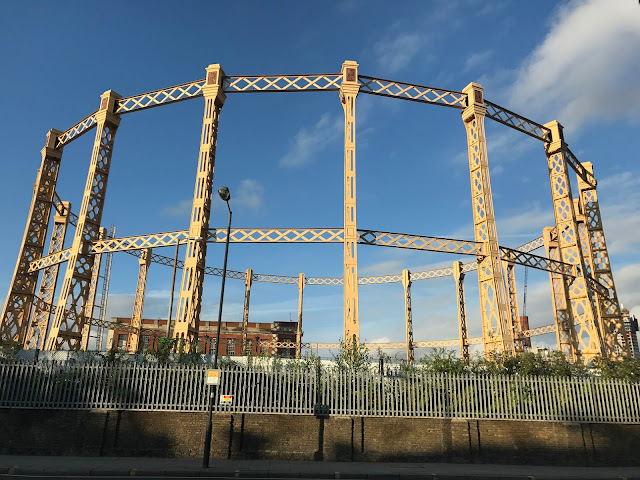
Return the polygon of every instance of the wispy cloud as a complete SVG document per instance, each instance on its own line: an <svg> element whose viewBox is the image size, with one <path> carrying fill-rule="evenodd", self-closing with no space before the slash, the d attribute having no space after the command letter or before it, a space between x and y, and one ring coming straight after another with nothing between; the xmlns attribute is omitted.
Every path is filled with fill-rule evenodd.
<svg viewBox="0 0 640 480"><path fill-rule="evenodd" d="M419 53L426 42L426 35L417 31L413 32L397 31L399 28L393 28L382 39L374 44L374 52L381 67L390 73L395 73L406 67Z"/></svg>
<svg viewBox="0 0 640 480"><path fill-rule="evenodd" d="M258 209L263 205L264 197L264 188L256 179L243 179L240 183L235 193L234 203L240 206L244 206L251 209Z"/></svg>
<svg viewBox="0 0 640 480"><path fill-rule="evenodd" d="M191 212L192 206L192 199L185 200L181 200L176 204L165 207L162 211L163 214L171 217L180 218L189 218Z"/></svg>
<svg viewBox="0 0 640 480"><path fill-rule="evenodd" d="M313 155L325 149L329 143L337 140L343 134L343 122L342 117L324 113L316 123L311 127L302 127L295 136L292 141L289 150L281 159L279 163L280 167L287 167L292 168L301 167L310 163L313 159Z"/></svg>
<svg viewBox="0 0 640 480"><path fill-rule="evenodd" d="M577 130L581 125L596 120L614 120L622 118L635 119L637 106L640 102L640 63L637 58L640 47L640 17L637 2L626 1L604 2L597 0L590 0L583 2L572 2L558 11L544 40L529 56L520 67L510 91L510 104L523 113L540 115L550 119L556 118L566 124L568 130Z"/></svg>
<svg viewBox="0 0 640 480"><path fill-rule="evenodd" d="M473 53L467 58L463 67L464 71L469 71L475 69L483 64L488 61L493 54L493 50L485 50L485 51Z"/></svg>

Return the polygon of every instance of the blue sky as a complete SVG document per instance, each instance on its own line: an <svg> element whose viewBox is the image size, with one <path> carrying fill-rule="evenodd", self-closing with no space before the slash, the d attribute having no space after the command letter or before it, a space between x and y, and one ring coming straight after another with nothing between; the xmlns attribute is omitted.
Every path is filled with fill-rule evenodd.
<svg viewBox="0 0 640 480"><path fill-rule="evenodd" d="M203 78L206 65L219 62L228 75L290 73L338 73L344 60L358 61L360 74L461 91L471 80L485 87L485 98L542 123L556 119L565 126L565 139L580 160L594 164L612 266L621 302L640 317L640 212L639 124L637 110L640 103L640 7L635 0L550 2L468 1L390 2L347 0L321 4L306 2L110 2L108 9L91 2L5 2L0 20L0 67L3 161L0 194L4 207L0 263L0 292L6 296L23 232L45 133L51 128L67 129L98 107L100 94L109 88L126 96ZM321 93L229 95L222 111L214 184L230 186L235 227L342 227L343 180L342 109L336 92ZM465 130L458 110L361 94L357 103L357 212L359 228L468 239L473 237ZM203 110L202 98L124 116L116 138L103 223L117 225L118 237L188 228ZM488 153L500 245L514 247L538 236L554 221L545 156L541 143L487 119ZM342 276L341 245L230 245L229 269L284 275ZM457 324L453 278L413 282L414 340L456 338ZM360 287L361 337L368 341L404 341L402 284ZM468 257L359 245L359 275L398 274L404 268L421 271L474 260ZM305 291L304 341L337 341L342 334L342 287L308 286ZM93 140L93 131L65 148L57 192L79 212ZM251 321L295 320L297 305L296 286L255 283L252 289ZM115 254L107 316L131 316L138 266L136 258L123 253ZM532 327L553 323L547 273L529 270L527 310ZM152 264L144 313L146 318L166 318L172 269ZM242 319L243 282L228 281L223 319L230 321ZM470 335L481 335L476 274L469 274L466 281ZM202 319L216 319L220 278L207 277ZM207 260L210 267L222 265L223 246L211 245ZM224 227L227 212L221 202L215 203L211 224ZM554 334L536 338L537 345L554 345ZM516 272L522 302L523 269ZM172 257L172 247L155 252Z"/></svg>

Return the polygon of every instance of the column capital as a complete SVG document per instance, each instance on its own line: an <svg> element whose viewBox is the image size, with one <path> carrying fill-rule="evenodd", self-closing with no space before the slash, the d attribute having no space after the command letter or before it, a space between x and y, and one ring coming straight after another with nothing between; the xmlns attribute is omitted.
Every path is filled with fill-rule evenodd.
<svg viewBox="0 0 640 480"><path fill-rule="evenodd" d="M120 115L114 113L117 101L123 97L112 90L108 90L101 95L100 106L96 114L96 116L98 123L106 122L118 126L121 120Z"/></svg>
<svg viewBox="0 0 640 480"><path fill-rule="evenodd" d="M402 272L402 281L404 288L408 288L411 284L410 272L408 269L404 269Z"/></svg>
<svg viewBox="0 0 640 480"><path fill-rule="evenodd" d="M60 160L63 152L63 147L56 148L57 138L64 133L63 132L55 129L52 129L47 132L46 136L45 145L41 150L42 157L47 158Z"/></svg>
<svg viewBox="0 0 640 480"><path fill-rule="evenodd" d="M226 99L224 91L224 79L226 75L220 64L210 64L206 69L205 85L202 88L204 98L214 98L217 106L223 106Z"/></svg>
<svg viewBox="0 0 640 480"><path fill-rule="evenodd" d="M550 130L550 134L551 142L547 144L546 149L548 154L553 154L567 148L567 144L564 142L563 127L558 121L554 120L543 125Z"/></svg>
<svg viewBox="0 0 640 480"><path fill-rule="evenodd" d="M359 91L360 85L358 81L358 70L359 64L354 61L346 60L342 66L341 73L343 77L340 89L340 97L342 102L344 103L344 98L345 94L357 95Z"/></svg>
<svg viewBox="0 0 640 480"><path fill-rule="evenodd" d="M471 82L462 91L467 97L467 106L462 113L463 121L468 122L479 116L485 116L487 109L484 103L483 94L483 88L481 85Z"/></svg>

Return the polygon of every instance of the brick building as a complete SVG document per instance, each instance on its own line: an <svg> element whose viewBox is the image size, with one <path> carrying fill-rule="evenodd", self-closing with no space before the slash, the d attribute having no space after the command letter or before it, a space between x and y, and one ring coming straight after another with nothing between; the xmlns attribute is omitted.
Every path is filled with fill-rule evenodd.
<svg viewBox="0 0 640 480"><path fill-rule="evenodd" d="M254 355L264 354L271 355L276 354L286 358L295 356L295 348L271 348L262 342L296 342L296 336L297 322L285 322L263 323L249 322L247 330L247 346L246 351ZM243 356L243 341L242 322L227 322L223 321L221 325L219 356ZM155 349L159 338L166 335L167 320L162 319L142 319L143 332L140 338L140 350ZM199 325L198 346L198 351L205 354L214 354L215 348L217 325L216 321L201 321ZM129 334L125 329L119 330L117 327L109 330L107 341L107 348L126 349ZM132 318L113 317L110 321L114 324L130 325Z"/></svg>

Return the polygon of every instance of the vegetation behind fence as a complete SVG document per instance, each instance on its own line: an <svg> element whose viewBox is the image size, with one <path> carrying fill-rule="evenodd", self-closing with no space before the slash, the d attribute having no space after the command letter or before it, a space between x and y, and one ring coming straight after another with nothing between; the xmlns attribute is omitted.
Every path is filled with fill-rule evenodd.
<svg viewBox="0 0 640 480"><path fill-rule="evenodd" d="M640 423L640 384L621 380L588 377L584 378L488 375L461 373L434 373L422 371L407 371L384 375L372 371L319 368L314 367L290 369L226 367L222 369L221 384L215 388L205 386L207 365L110 363L93 364L0 362L0 407L75 409L114 409L176 411L207 411L209 387L214 389L214 411L295 414L310 414L325 412L331 415L420 417L630 423ZM219 405L219 395L233 395L232 405Z"/></svg>

